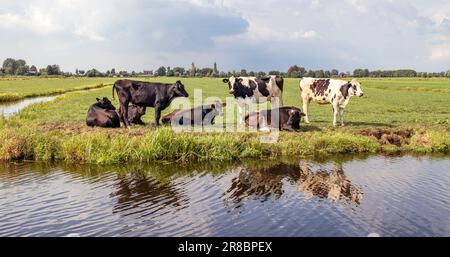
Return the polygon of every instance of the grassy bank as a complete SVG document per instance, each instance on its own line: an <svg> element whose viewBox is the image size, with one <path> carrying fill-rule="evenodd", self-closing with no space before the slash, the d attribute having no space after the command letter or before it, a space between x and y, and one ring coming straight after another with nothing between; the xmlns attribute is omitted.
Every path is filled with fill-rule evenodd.
<svg viewBox="0 0 450 257"><path fill-rule="evenodd" d="M394 153L398 152L417 153L439 153L448 154L450 149L450 138L447 133L435 131L418 132L401 145L388 144L373 137L341 132L282 133L279 141L274 144L261 143L259 139L260 133L187 133L183 134L175 133L169 128L163 128L156 130L124 130L119 134L109 135L103 131L87 131L80 134L72 133L68 134L61 131L44 132L29 128L0 130L0 159L4 161L23 160L39 160L44 161L59 160L71 163L87 163L106 164L163 161L170 161L183 162L195 160L200 161L225 161L249 158L265 159L276 158L282 156L313 157L347 153Z"/></svg>
<svg viewBox="0 0 450 257"><path fill-rule="evenodd" d="M332 114L330 106L310 105L311 124L301 124L301 133L282 133L276 144L265 144L260 142L261 133L174 133L168 128L156 129L150 126L135 126L131 130L117 129L88 128L84 122L88 107L94 102L96 97L111 96L111 87L100 88L92 90L71 92L57 97L55 101L37 104L28 107L8 120L0 119L0 159L5 161L18 160L60 160L73 163L95 163L104 164L128 162L177 161L199 160L204 161L216 160L220 161L250 158L278 158L282 156L325 156L340 153L438 153L449 154L450 142L450 105L449 80L443 79L416 80L412 79L361 79L362 85L365 94L364 98L352 98L346 110L345 120L347 126L336 128L331 127ZM181 78L193 101L194 89L202 89L203 98L214 96L224 99L228 97L227 88L220 79L206 78ZM284 105L301 106L297 79L285 79ZM143 121L153 122L154 110L149 108ZM151 78L158 81L173 82L178 78ZM171 112L169 107L162 114ZM113 104L118 106L117 98Z"/></svg>

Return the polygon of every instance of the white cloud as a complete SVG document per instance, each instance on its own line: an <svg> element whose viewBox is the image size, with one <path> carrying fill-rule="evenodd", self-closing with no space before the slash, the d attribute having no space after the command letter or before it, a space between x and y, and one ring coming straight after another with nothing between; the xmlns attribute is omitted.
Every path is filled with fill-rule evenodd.
<svg viewBox="0 0 450 257"><path fill-rule="evenodd" d="M72 70L90 65L100 69L115 67L138 70L155 68L160 65L188 65L193 61L201 65L218 62L220 68L227 70L246 68L258 70L287 69L288 65L296 64L311 68L337 68L343 70L358 68L394 69L407 67L422 70L443 70L449 67L450 4L447 0L413 1L401 0L338 0L334 1L306 0L168 0L132 0L128 1L112 0L34 0L12 1L0 0L0 59L8 57L25 58L31 63L39 65L58 63L66 70Z"/></svg>
<svg viewBox="0 0 450 257"><path fill-rule="evenodd" d="M450 60L450 44L444 44L440 45L436 45L431 47L431 52L430 59L433 60L441 61L444 60Z"/></svg>

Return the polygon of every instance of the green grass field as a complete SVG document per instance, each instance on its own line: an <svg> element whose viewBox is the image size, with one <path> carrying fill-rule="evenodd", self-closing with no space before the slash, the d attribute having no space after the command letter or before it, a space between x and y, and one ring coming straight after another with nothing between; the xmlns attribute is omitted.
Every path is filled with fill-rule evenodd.
<svg viewBox="0 0 450 257"><path fill-rule="evenodd" d="M361 98L353 97L345 111L345 127L333 128L331 106L311 103L310 110L311 124L302 124L302 131L298 133L282 133L279 142L275 144L261 144L258 139L258 133L245 133L173 134L170 130L136 126L129 131L125 129L86 128L85 119L87 110L97 97L111 97L111 86L84 91L69 92L57 97L55 101L30 106L17 115L7 120L0 120L0 141L3 145L0 149L0 158L5 160L18 159L59 159L77 162L112 163L123 161L182 160L196 159L211 160L226 160L249 157L265 158L281 155L315 155L354 152L431 152L448 153L450 145L450 79L399 79L360 79L365 96ZM41 79L0 81L0 92L30 94L37 92L39 87L46 91L84 87L83 83L111 83L115 79L82 79ZM146 79L151 81L172 82L180 79L193 100L194 89L202 89L204 99L210 96L215 96L224 100L229 97L227 85L217 78L174 78L161 77ZM393 145L371 137L358 135L362 129L387 129L392 131L413 130L415 135L402 141L401 145ZM301 107L299 85L299 79L285 79L285 89L283 95L285 105ZM154 110L149 108L143 121L153 122ZM19 140L30 141L29 146L22 148L15 146ZM157 148L165 154L157 154ZM163 114L171 112L169 107ZM115 154L111 153L111 149L115 149ZM117 98L114 103L118 107Z"/></svg>
<svg viewBox="0 0 450 257"><path fill-rule="evenodd" d="M28 97L45 96L43 95L58 94L73 91L94 88L101 86L101 84L111 84L116 80L112 78L54 78L19 77L12 77L10 78L0 78L0 102L13 101Z"/></svg>

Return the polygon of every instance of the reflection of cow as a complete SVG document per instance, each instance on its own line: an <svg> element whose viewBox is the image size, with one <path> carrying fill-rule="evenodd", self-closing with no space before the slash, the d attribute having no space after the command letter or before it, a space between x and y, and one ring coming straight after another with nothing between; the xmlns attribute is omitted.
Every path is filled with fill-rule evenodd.
<svg viewBox="0 0 450 257"><path fill-rule="evenodd" d="M362 199L363 194L360 188L354 186L345 174L341 165L337 165L331 170L320 169L316 171L312 171L308 166L307 162L303 162L301 170L301 178L298 183L299 185L299 190L308 196L315 196L321 198L327 198L336 201L342 199L357 203L359 204Z"/></svg>
<svg viewBox="0 0 450 257"><path fill-rule="evenodd" d="M255 167L251 165L242 166L237 169L239 173L237 177L233 178L230 188L226 192L226 201L233 203L236 208L240 206L242 201L248 198L256 198L264 201L271 197L278 198L284 193L283 186L283 181L286 180L292 184L298 184L298 189L306 195L322 198L328 198L334 201L341 200L345 200L359 204L362 199L363 194L360 188L354 186L344 173L341 165L337 165L331 170L322 169L317 171L313 171L306 165L301 166L290 164L279 163L268 167L266 166Z"/></svg>
<svg viewBox="0 0 450 257"><path fill-rule="evenodd" d="M139 173L132 173L126 177L121 178L117 184L117 190L110 195L117 198L117 204L114 208L113 213L118 213L125 212L130 209L130 206L134 206L133 208L138 208L142 205L142 210L149 209L149 206L158 206L157 210L164 207L180 207L183 201L182 197L171 183L160 183ZM135 209L134 212L138 212Z"/></svg>

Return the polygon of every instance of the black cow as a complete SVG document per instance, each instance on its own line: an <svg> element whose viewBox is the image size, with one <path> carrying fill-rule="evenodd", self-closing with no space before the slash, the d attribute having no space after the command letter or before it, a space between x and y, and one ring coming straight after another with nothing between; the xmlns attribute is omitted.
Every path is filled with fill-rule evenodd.
<svg viewBox="0 0 450 257"><path fill-rule="evenodd" d="M128 122L131 124L144 125L146 124L142 121L141 117L146 114L146 107L142 107L134 105L131 105L128 110Z"/></svg>
<svg viewBox="0 0 450 257"><path fill-rule="evenodd" d="M294 107L282 107L280 108L276 108L269 110L263 110L259 112L255 112L250 114L245 117L245 122L247 126L254 127L261 130L270 130L270 128L273 128L286 131L296 131L300 129L300 123L301 117L306 115L298 108ZM277 125L275 119L272 123L272 118L278 119L278 123ZM274 117L271 116L274 115Z"/></svg>
<svg viewBox="0 0 450 257"><path fill-rule="evenodd" d="M102 99L96 98L97 102L90 106L87 114L86 123L87 125L92 127L96 126L103 127L110 127L115 128L120 127L120 120L119 116L115 110L116 109L111 102L106 96Z"/></svg>
<svg viewBox="0 0 450 257"><path fill-rule="evenodd" d="M210 125L214 124L214 120L217 115L222 115L223 111L222 108L227 104L216 101L213 104L200 106L195 108L183 110L175 110L162 118L162 122L166 125L170 124L181 125Z"/></svg>
<svg viewBox="0 0 450 257"><path fill-rule="evenodd" d="M185 90L184 85L178 80L173 84L169 84L154 82L146 82L131 80L117 80L113 86L113 99L114 97L114 89L116 89L119 98L120 106L120 118L127 128L129 128L128 115L128 106L130 102L136 106L145 107L151 107L155 108L155 122L156 126L159 126L159 120L161 116L161 111L168 107L176 97L188 97L189 95Z"/></svg>

